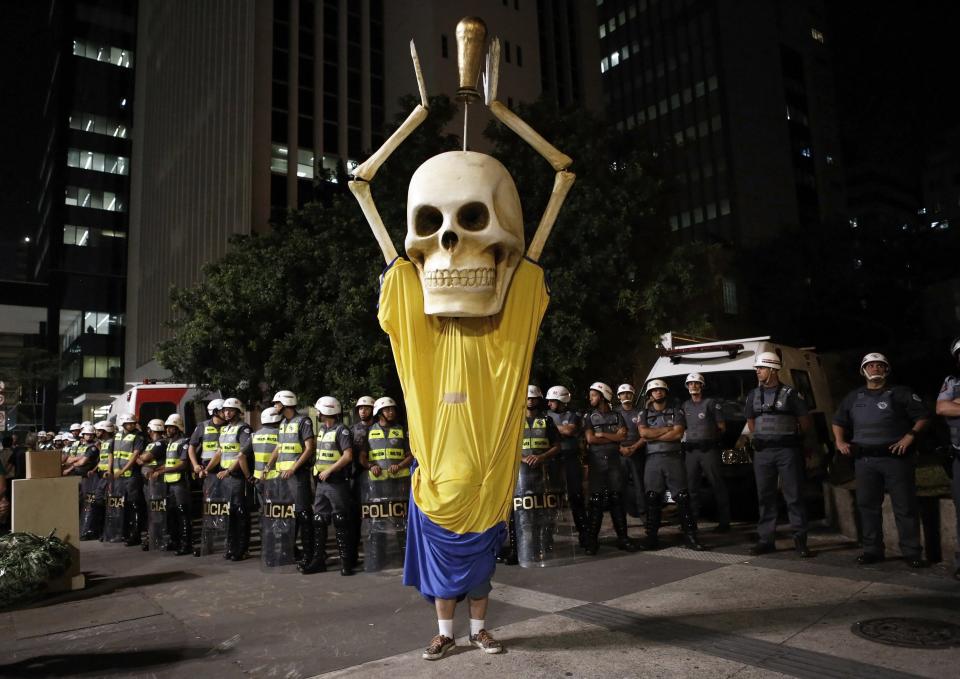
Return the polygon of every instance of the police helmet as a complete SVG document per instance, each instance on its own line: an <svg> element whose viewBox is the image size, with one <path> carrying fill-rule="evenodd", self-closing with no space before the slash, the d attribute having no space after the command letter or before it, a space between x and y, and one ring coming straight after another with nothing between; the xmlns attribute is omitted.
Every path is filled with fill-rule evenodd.
<svg viewBox="0 0 960 679"><path fill-rule="evenodd" d="M94 429L97 431L107 431L107 422L105 421L99 421L94 425Z"/></svg>
<svg viewBox="0 0 960 679"><path fill-rule="evenodd" d="M184 430L184 425L182 417L179 414L175 413L168 416L163 426L172 426L177 428L182 431Z"/></svg>
<svg viewBox="0 0 960 679"><path fill-rule="evenodd" d="M558 385L549 388L546 397L547 400L556 400L563 403L569 403L571 399L571 395L568 389L563 386Z"/></svg>
<svg viewBox="0 0 960 679"><path fill-rule="evenodd" d="M685 384L688 384L692 382L696 382L704 386L705 380L702 374L698 373L689 373L685 379Z"/></svg>
<svg viewBox="0 0 960 679"><path fill-rule="evenodd" d="M127 412L120 414L117 418L117 426L121 427L127 424L136 424L136 419L132 413Z"/></svg>
<svg viewBox="0 0 960 679"><path fill-rule="evenodd" d="M289 390L282 390L273 395L272 403L280 403L286 407L291 406L296 408L297 402L297 397L295 393Z"/></svg>
<svg viewBox="0 0 960 679"><path fill-rule="evenodd" d="M239 413L243 413L243 404L239 399L231 397L224 400L220 408L221 410L229 408L237 410Z"/></svg>
<svg viewBox="0 0 960 679"><path fill-rule="evenodd" d="M79 423L72 423L69 427L69 431L72 432L82 429L82 425Z"/></svg>
<svg viewBox="0 0 960 679"><path fill-rule="evenodd" d="M96 430L93 425L89 424L81 427L81 435L96 435Z"/></svg>
<svg viewBox="0 0 960 679"><path fill-rule="evenodd" d="M363 396L358 399L356 403L356 407L366 406L375 407L376 403L374 399L370 396Z"/></svg>
<svg viewBox="0 0 960 679"><path fill-rule="evenodd" d="M89 421L84 420L86 421L81 422L81 427L92 426L93 422Z"/></svg>
<svg viewBox="0 0 960 679"><path fill-rule="evenodd" d="M593 383L589 388L589 390L597 391L602 395L605 400L610 401L613 397L613 393L611 388L607 384L598 381Z"/></svg>
<svg viewBox="0 0 960 679"><path fill-rule="evenodd" d="M159 419L151 419L148 423L147 428L151 431L159 432L163 432L165 424L163 420Z"/></svg>
<svg viewBox="0 0 960 679"><path fill-rule="evenodd" d="M755 368L764 367L778 370L782 368L782 362L780 358L776 353L767 351L768 352L762 352L757 355L754 365Z"/></svg>
<svg viewBox="0 0 960 679"><path fill-rule="evenodd" d="M223 407L223 400L218 398L210 401L207 405L207 413L212 416Z"/></svg>
<svg viewBox="0 0 960 679"><path fill-rule="evenodd" d="M374 405L373 413L375 416L383 409L387 407L395 407L397 404L392 398L388 397L382 397L377 399Z"/></svg>
<svg viewBox="0 0 960 679"><path fill-rule="evenodd" d="M335 398L331 396L322 396L315 404L316 409L323 415L329 416L338 415L342 413L341 403Z"/></svg>
<svg viewBox="0 0 960 679"><path fill-rule="evenodd" d="M645 389L645 394L649 395L652 390L658 389L662 389L669 392L669 387L667 383L663 380L659 379L653 379L648 382Z"/></svg>
<svg viewBox="0 0 960 679"><path fill-rule="evenodd" d="M534 385L528 385L527 390L527 398L543 398L543 394L541 390L538 386Z"/></svg>
<svg viewBox="0 0 960 679"><path fill-rule="evenodd" d="M262 424L274 424L280 422L281 418L281 414L276 408L271 406L263 410L260 415L260 420Z"/></svg>
<svg viewBox="0 0 960 679"><path fill-rule="evenodd" d="M891 366L888 360L882 353L876 352L870 352L863 356L860 366L860 373L865 376L865 368L868 363L875 362L883 363L887 368L888 373L891 369Z"/></svg>
<svg viewBox="0 0 960 679"><path fill-rule="evenodd" d="M627 383L624 383L619 386L617 390L618 395L622 393L628 393L635 394L636 392L633 386Z"/></svg>

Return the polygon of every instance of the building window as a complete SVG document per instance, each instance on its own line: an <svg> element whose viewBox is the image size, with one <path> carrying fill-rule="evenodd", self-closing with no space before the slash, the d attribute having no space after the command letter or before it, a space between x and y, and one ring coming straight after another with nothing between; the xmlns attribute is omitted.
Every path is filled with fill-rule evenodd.
<svg viewBox="0 0 960 679"><path fill-rule="evenodd" d="M97 152L71 148L68 152L67 166L86 170L114 174L127 175L129 171L129 159L123 156L119 156Z"/></svg>
<svg viewBox="0 0 960 679"><path fill-rule="evenodd" d="M606 37L606 26L602 23L599 27L599 35L600 39L602 39Z"/></svg>
<svg viewBox="0 0 960 679"><path fill-rule="evenodd" d="M822 44L824 43L824 36L822 32L815 28L811 28L811 37L816 41Z"/></svg>
<svg viewBox="0 0 960 679"><path fill-rule="evenodd" d="M523 55L521 46L517 44L516 49L516 64L519 68L523 66Z"/></svg>
<svg viewBox="0 0 960 679"><path fill-rule="evenodd" d="M116 66L129 69L133 67L133 55L132 51L112 46L104 45L81 39L75 39L73 42L73 54L76 56L102 62L108 62Z"/></svg>
<svg viewBox="0 0 960 679"><path fill-rule="evenodd" d="M601 73L606 73L607 70L609 70L609 59L605 56L601 61Z"/></svg>
<svg viewBox="0 0 960 679"><path fill-rule="evenodd" d="M111 191L102 191L98 189L91 189L82 187L68 186L65 190L65 205L86 208L101 209L109 211L126 212L125 198Z"/></svg>
<svg viewBox="0 0 960 679"><path fill-rule="evenodd" d="M106 379L111 376L111 372L114 372L120 368L120 357L84 356L83 361L82 378Z"/></svg>
<svg viewBox="0 0 960 679"><path fill-rule="evenodd" d="M728 215L731 211L729 199L725 198L720 201L720 215Z"/></svg>
<svg viewBox="0 0 960 679"><path fill-rule="evenodd" d="M722 284L723 309L726 314L738 314L737 299L737 290L735 281L726 277L722 277Z"/></svg>
<svg viewBox="0 0 960 679"><path fill-rule="evenodd" d="M287 174L288 162L287 158L288 154L288 150L286 146L275 144L271 144L271 161L270 168L272 173L285 175Z"/></svg>
<svg viewBox="0 0 960 679"><path fill-rule="evenodd" d="M69 124L70 128L90 133L99 134L120 138L127 138L128 134L128 126L120 121L103 116L80 112L73 112L69 118Z"/></svg>
<svg viewBox="0 0 960 679"><path fill-rule="evenodd" d="M67 245L73 245L82 247L89 246L96 246L104 244L102 239L111 238L126 238L126 232L92 228L90 227L70 225L64 225L63 230L63 243Z"/></svg>
<svg viewBox="0 0 960 679"><path fill-rule="evenodd" d="M504 41L503 46L503 52L504 58L506 63L511 63L511 50L509 41Z"/></svg>
<svg viewBox="0 0 960 679"><path fill-rule="evenodd" d="M809 147L803 147L800 151L801 156L805 157L806 158L812 158L812 149Z"/></svg>
<svg viewBox="0 0 960 679"><path fill-rule="evenodd" d="M312 151L308 149L298 149L297 160L297 177L302 178L313 179L314 175L314 157Z"/></svg>
<svg viewBox="0 0 960 679"><path fill-rule="evenodd" d="M442 58L448 58L448 39L446 35L442 33L441 38L441 54Z"/></svg>

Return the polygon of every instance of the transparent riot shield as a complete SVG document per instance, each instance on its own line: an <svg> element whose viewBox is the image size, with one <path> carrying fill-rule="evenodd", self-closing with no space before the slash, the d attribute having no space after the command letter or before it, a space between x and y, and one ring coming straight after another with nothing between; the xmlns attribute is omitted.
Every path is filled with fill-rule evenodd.
<svg viewBox="0 0 960 679"><path fill-rule="evenodd" d="M565 565L574 562L577 552L578 536L566 498L564 476L560 467L555 461L550 460L535 467L522 463L513 501L515 527L517 538L517 553L520 566L528 568Z"/></svg>
<svg viewBox="0 0 960 679"><path fill-rule="evenodd" d="M84 476L81 482L82 498L80 520L80 540L99 539L102 526L102 506L98 505L96 496L97 484L101 479L96 474L92 477Z"/></svg>
<svg viewBox="0 0 960 679"><path fill-rule="evenodd" d="M221 554L226 550L228 533L230 505L229 497L220 479L212 474L203 479L203 490L201 536L199 549L201 556L213 554Z"/></svg>
<svg viewBox="0 0 960 679"><path fill-rule="evenodd" d="M150 550L157 551L165 550L170 540L169 521L169 515L167 509L167 485L162 478L147 480L146 493L147 497L149 546Z"/></svg>
<svg viewBox="0 0 960 679"><path fill-rule="evenodd" d="M296 541L296 529L295 498L288 482L279 478L261 480L256 487L260 506L261 570L272 573L296 571L297 562L295 549Z"/></svg>
<svg viewBox="0 0 960 679"><path fill-rule="evenodd" d="M125 480L115 478L109 483L106 499L106 509L102 539L106 542L116 543L125 541L124 531L125 523ZM135 512L135 507L130 509Z"/></svg>
<svg viewBox="0 0 960 679"><path fill-rule="evenodd" d="M361 480L361 506L362 532L364 543L364 571L375 572L403 566L406 541L406 529L410 487L410 478L386 478L379 480L371 478L368 472Z"/></svg>

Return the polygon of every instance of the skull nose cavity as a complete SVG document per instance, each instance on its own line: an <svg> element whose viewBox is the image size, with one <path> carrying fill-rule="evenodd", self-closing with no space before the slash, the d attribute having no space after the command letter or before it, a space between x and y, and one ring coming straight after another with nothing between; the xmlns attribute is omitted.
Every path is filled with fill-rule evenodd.
<svg viewBox="0 0 960 679"><path fill-rule="evenodd" d="M441 237L440 241L441 247L449 252L453 252L459 241L457 234L452 231L446 231Z"/></svg>

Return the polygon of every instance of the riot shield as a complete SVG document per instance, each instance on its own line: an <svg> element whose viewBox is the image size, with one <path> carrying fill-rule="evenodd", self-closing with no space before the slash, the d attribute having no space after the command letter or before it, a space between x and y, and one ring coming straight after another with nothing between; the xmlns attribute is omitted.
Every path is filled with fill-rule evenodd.
<svg viewBox="0 0 960 679"><path fill-rule="evenodd" d="M561 467L553 459L534 467L522 463L513 501L514 517L519 565L527 568L565 565L573 562L576 556L578 535L570 509L566 502L565 483Z"/></svg>
<svg viewBox="0 0 960 679"><path fill-rule="evenodd" d="M147 492L149 547L154 551L160 551L166 549L170 539L169 522L169 515L167 509L167 485L161 478L147 481Z"/></svg>
<svg viewBox="0 0 960 679"><path fill-rule="evenodd" d="M102 539L106 542L116 543L125 541L124 531L125 523L125 483L123 479L113 479L109 484L106 498L107 502ZM130 509L135 512L135 507Z"/></svg>
<svg viewBox="0 0 960 679"><path fill-rule="evenodd" d="M295 498L288 482L279 478L261 480L256 487L261 510L260 527L261 549L261 570L274 573L295 571L297 563L295 548L296 542L296 529Z"/></svg>
<svg viewBox="0 0 960 679"><path fill-rule="evenodd" d="M98 475L91 477L84 476L81 483L82 497L82 503L80 521L80 540L92 540L99 539L102 530L104 503L102 499L98 501L96 496L97 484L102 482Z"/></svg>
<svg viewBox="0 0 960 679"><path fill-rule="evenodd" d="M229 524L229 518L230 506L229 497L220 479L212 473L203 479L203 493L201 535L199 551L201 556L213 554L222 554L226 549Z"/></svg>
<svg viewBox="0 0 960 679"><path fill-rule="evenodd" d="M406 541L407 514L410 489L410 477L374 480L367 473L361 480L361 504L362 534L364 542L364 572L378 572L386 569L403 567Z"/></svg>

